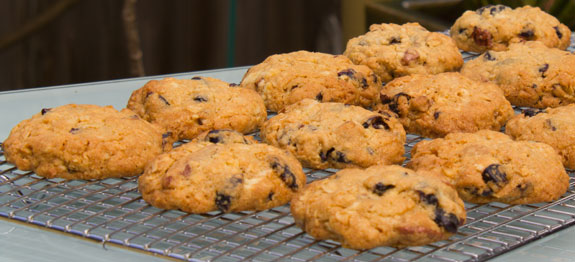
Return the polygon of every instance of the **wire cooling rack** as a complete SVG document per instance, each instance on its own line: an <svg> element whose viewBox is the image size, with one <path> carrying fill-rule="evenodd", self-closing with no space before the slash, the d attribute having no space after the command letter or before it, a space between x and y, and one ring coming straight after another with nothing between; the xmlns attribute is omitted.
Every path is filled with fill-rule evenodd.
<svg viewBox="0 0 575 262"><path fill-rule="evenodd" d="M296 227L287 205L258 212L221 213L215 212L199 215L188 214L180 211L157 209L147 204L137 191L137 178L118 178L95 181L52 179L44 179L31 172L20 171L6 161L0 143L0 216L33 224L106 243L112 243L173 258L194 261L286 261L334 261L483 261L523 245L531 241L575 224L575 171L569 169L570 185L567 193L555 202L525 205L512 205L493 203L479 205L466 203L467 221L452 238L424 246L399 249L384 247L360 251L343 248L337 242L315 240ZM316 170L304 169L309 182L329 176L338 170ZM411 148L424 138L408 134L406 146L406 156L409 161ZM575 51L575 34L572 34L572 44L568 50ZM477 54L463 53L466 61Z"/></svg>
<svg viewBox="0 0 575 262"><path fill-rule="evenodd" d="M305 261L309 260L326 261L481 261L505 252L545 235L575 224L575 175L570 171L570 186L568 192L555 202L529 205L510 205L494 203L480 205L466 204L467 221L451 239L424 246L399 249L387 247L358 251L344 248L336 242L315 240L296 227L287 205L260 212L243 212L226 214L219 212L195 215L173 210L161 210L148 205L137 191L137 178L116 178L99 181L44 179L31 172L20 171L5 161L4 155L0 150L0 216L33 224L100 241L104 243L113 243L174 258L195 261L235 261L250 260L269 261L276 260ZM310 182L333 174L336 170L305 170ZM411 147L424 138L408 135L406 147L408 158Z"/></svg>

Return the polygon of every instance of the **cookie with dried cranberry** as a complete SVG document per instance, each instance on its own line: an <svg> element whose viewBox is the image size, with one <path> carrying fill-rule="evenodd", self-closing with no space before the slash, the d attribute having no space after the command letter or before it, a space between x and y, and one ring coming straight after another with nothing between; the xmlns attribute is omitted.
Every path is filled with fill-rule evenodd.
<svg viewBox="0 0 575 262"><path fill-rule="evenodd" d="M544 143L550 145L558 152L562 159L564 166L571 169L575 169L575 104L554 108L549 108L545 110L529 109L523 110L522 114L518 114L509 121L506 126L505 132L516 140L527 141L535 141Z"/></svg>
<svg viewBox="0 0 575 262"><path fill-rule="evenodd" d="M455 22L450 30L450 34L457 44L459 48L465 51L482 52L489 50L502 51L507 49L510 44L519 42L530 41L539 41L551 48L565 49L569 46L571 32L569 28L551 15L544 12L538 7L534 7L526 6L514 9L503 5L489 5L473 11L467 11L460 17Z"/></svg>
<svg viewBox="0 0 575 262"><path fill-rule="evenodd" d="M171 144L167 143L165 139L167 135L163 133L162 129L142 119L128 108L118 112L112 106L82 105L71 104L52 108L45 108L30 118L21 122L13 128L8 137L3 143L4 153L7 161L15 164L19 170L31 170L41 176L48 178L83 179L101 179L113 177L135 176L141 174L146 164L166 149L171 148Z"/></svg>
<svg viewBox="0 0 575 262"><path fill-rule="evenodd" d="M305 184L306 178L300 163L288 152L265 144L255 143L251 138L239 139L227 139L233 137L239 138L240 134L233 134L225 132L207 133L202 137L192 141L159 156L148 165L138 181L139 190L144 200L154 206L163 209L177 209L191 213L203 213L219 210L223 212L236 212L248 210L263 210L286 204L291 200L293 194L302 188Z"/></svg>
<svg viewBox="0 0 575 262"><path fill-rule="evenodd" d="M291 203L291 211L297 226L316 239L330 239L338 241L346 248L367 249L383 246L401 247L422 245L446 239L456 232L459 226L464 224L466 217L463 201L459 198L456 190L434 177L422 176L411 170L398 166L382 166L378 165L365 169L344 169L325 179L312 182L294 196Z"/></svg>
<svg viewBox="0 0 575 262"><path fill-rule="evenodd" d="M524 43L511 44L508 51L489 51L464 65L461 73L475 80L497 84L504 92L506 97L513 105L539 108L554 107L575 103L575 54L554 48L550 48L539 42L533 41Z"/></svg>
<svg viewBox="0 0 575 262"><path fill-rule="evenodd" d="M452 71L458 71L463 64L463 59L454 41L447 36L436 32L430 32L417 23L408 23L403 25L391 24L375 24L370 26L370 30L365 34L349 40L344 54L351 59L354 63L369 66L385 83L397 77L414 74L434 74Z"/></svg>
<svg viewBox="0 0 575 262"><path fill-rule="evenodd" d="M267 58L261 63L250 68L241 81L241 86L255 90L263 97L267 109L277 113L287 106L308 98L317 100L321 102L338 102L366 107L370 107L377 102L379 91L381 87L381 80L368 67L354 64L345 56L302 51L273 55Z"/></svg>
<svg viewBox="0 0 575 262"><path fill-rule="evenodd" d="M401 163L404 159L405 132L400 122L389 114L380 114L357 106L345 105L341 103L320 103L314 100L308 99L289 106L282 112L271 118L264 123L260 132L261 138L267 143L290 151L306 167L320 169L331 168L364 167L379 164L394 164Z"/></svg>
<svg viewBox="0 0 575 262"><path fill-rule="evenodd" d="M499 130L514 113L510 104L505 98L502 91L495 84L474 81L458 73L449 72L435 75L415 75L398 78L388 83L381 92L381 100L382 104L378 106L378 110L390 111L396 114L408 133L413 133L428 137L441 137L453 132L472 132L484 129Z"/></svg>
<svg viewBox="0 0 575 262"><path fill-rule="evenodd" d="M411 161L407 165L420 173L437 176L454 185L463 200L474 203L501 202L511 204L522 204L552 201L557 199L566 192L569 186L569 178L561 162L561 157L548 144L526 141L515 141L503 133L487 130L483 130L475 133L456 133L447 135L444 139L438 139L420 142L413 147Z"/></svg>
<svg viewBox="0 0 575 262"><path fill-rule="evenodd" d="M206 77L194 77L190 79L183 79L167 78L160 80L151 80L141 88L132 93L127 106L147 121L160 125L170 132L172 140L192 139L202 132L214 129L230 129L245 133L254 132L266 118L267 114L262 98L252 90L238 87L217 79Z"/></svg>

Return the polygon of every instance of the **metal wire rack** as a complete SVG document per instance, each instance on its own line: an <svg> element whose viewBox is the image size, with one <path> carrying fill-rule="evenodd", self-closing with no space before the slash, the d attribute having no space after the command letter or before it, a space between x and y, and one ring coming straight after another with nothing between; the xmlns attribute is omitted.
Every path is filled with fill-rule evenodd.
<svg viewBox="0 0 575 262"><path fill-rule="evenodd" d="M326 261L480 261L505 252L545 235L575 224L575 175L570 171L570 189L564 196L555 202L529 205L510 205L495 203L480 205L466 204L468 220L451 239L424 246L399 249L384 247L359 251L343 248L336 242L315 240L296 227L287 205L260 212L243 212L226 214L219 212L197 215L193 215L178 211L157 209L144 202L137 190L137 178L117 178L98 181L44 179L31 172L20 171L5 161L4 154L0 151L0 216L33 224L100 241L143 250L174 258L195 261L230 261L253 260L265 261L278 260L305 261L309 260ZM310 182L333 174L336 170L317 170L305 169ZM408 134L407 157L413 145L424 138Z"/></svg>
<svg viewBox="0 0 575 262"><path fill-rule="evenodd" d="M287 205L260 212L243 212L226 214L218 212L196 215L173 210L161 210L148 205L137 191L137 178L118 178L95 181L52 179L44 179L31 172L20 171L6 161L0 143L0 216L33 224L106 243L112 243L173 258L194 261L239 261L243 260L266 261L282 260L299 261L315 260L326 261L483 261L523 245L531 241L575 224L575 171L569 170L570 186L567 193L555 202L525 205L510 205L499 203L492 203L480 205L466 203L467 221L456 234L447 240L433 243L426 246L398 249L386 247L358 251L344 248L336 242L315 240L296 227ZM318 170L305 169L309 182L332 175L336 170ZM406 156L409 160L411 148L424 138L408 134ZM463 52L466 61L476 55ZM569 51L575 50L575 33Z"/></svg>

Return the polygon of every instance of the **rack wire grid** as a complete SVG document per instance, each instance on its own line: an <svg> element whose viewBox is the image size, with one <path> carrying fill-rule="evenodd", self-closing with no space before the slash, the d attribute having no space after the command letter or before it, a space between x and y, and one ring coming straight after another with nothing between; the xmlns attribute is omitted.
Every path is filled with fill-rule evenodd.
<svg viewBox="0 0 575 262"><path fill-rule="evenodd" d="M19 170L5 160L4 152L0 150L0 216L21 221L107 243L112 243L178 259L194 261L239 261L243 260L266 261L280 260L299 261L315 260L326 261L483 261L523 245L531 241L575 224L575 171L569 169L570 185L567 193L554 202L524 205L509 205L495 202L481 205L466 203L467 221L451 238L424 246L402 248L380 247L368 250L353 250L344 248L337 242L316 240L298 228L290 214L289 204L263 211L230 213L212 212L200 215L190 214L175 210L162 210L148 205L142 198L137 189L137 178L117 178L90 181L80 180L45 179L33 173ZM304 169L309 182L327 177L338 171L333 169L321 170ZM408 133L406 147L406 156L409 161L411 148L424 138ZM464 53L465 60L477 55ZM574 34L570 51L575 49L573 42Z"/></svg>
<svg viewBox="0 0 575 262"><path fill-rule="evenodd" d="M575 224L575 175L570 171L570 190L556 202L528 205L510 205L499 203L492 203L480 205L466 203L467 221L450 239L423 246L400 249L385 247L358 251L344 248L336 242L315 240L296 227L288 205L277 207L266 211L229 213L213 212L200 215L189 214L174 210L161 210L148 205L137 191L137 177L87 181L81 180L45 179L30 172L21 171L6 162L2 151L0 158L0 216L30 223L107 243L113 243L179 259L199 261L204 260L238 261L245 260L258 260L263 261L280 260L305 261L309 260L328 261L336 260L347 261L481 261L505 252L545 235ZM338 170L318 170L304 169L310 181L325 178ZM407 150L424 138L408 135Z"/></svg>

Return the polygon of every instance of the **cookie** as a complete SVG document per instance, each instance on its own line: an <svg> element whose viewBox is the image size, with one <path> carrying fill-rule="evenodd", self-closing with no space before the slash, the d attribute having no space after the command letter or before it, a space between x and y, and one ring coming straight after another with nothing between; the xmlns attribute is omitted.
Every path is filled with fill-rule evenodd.
<svg viewBox="0 0 575 262"><path fill-rule="evenodd" d="M306 98L315 99L322 102L338 102L365 107L369 107L377 102L379 91L381 87L381 81L368 67L354 64L345 56L303 51L273 55L261 63L250 68L244 76L240 86L255 90L263 97L267 109L274 112L278 112L288 105L295 103Z"/></svg>
<svg viewBox="0 0 575 262"><path fill-rule="evenodd" d="M366 169L344 169L325 179L312 182L294 196L291 203L291 211L297 225L310 235L317 239L332 239L340 242L345 248L368 249L380 246L402 247L424 245L429 243L446 239L457 231L458 227L464 224L466 217L463 201L459 198L455 190L435 177L419 175L413 171L399 166L373 166Z"/></svg>
<svg viewBox="0 0 575 262"><path fill-rule="evenodd" d="M575 102L575 54L554 48L549 48L539 42L531 41L524 43L511 44L508 51L489 51L464 65L461 72L470 78L480 81L495 83L504 91L506 97L513 105L540 108L555 107Z"/></svg>
<svg viewBox="0 0 575 262"><path fill-rule="evenodd" d="M387 84L381 92L381 104L377 109L385 111L389 110L396 114L408 133L415 133L427 137L442 137L449 133L456 132L472 132L483 129L499 130L514 113L511 106L504 96L502 91L495 84L474 81L463 76L459 73L450 72L433 75L415 75L398 78Z"/></svg>
<svg viewBox="0 0 575 262"><path fill-rule="evenodd" d="M154 206L163 209L177 209L191 213L203 213L219 210L223 212L236 212L248 210L263 210L286 204L290 201L294 193L301 189L305 185L306 179L300 163L289 153L269 145L256 143L251 138L239 139L227 139L232 137L239 138L239 134L230 134L230 130L216 133L207 133L203 136L159 156L148 165L138 181L139 190L144 200Z"/></svg>
<svg viewBox="0 0 575 262"><path fill-rule="evenodd" d="M447 135L444 139L418 142L411 151L412 159L407 165L420 173L435 175L454 185L463 200L474 203L500 202L511 204L524 204L551 201L558 199L569 188L569 178L561 163L561 158L548 144L524 141L514 141L508 136L502 133L488 130L484 130L474 133L456 133Z"/></svg>
<svg viewBox="0 0 575 262"><path fill-rule="evenodd" d="M143 120L130 110L126 109L119 112L110 106L84 105L71 104L58 107L43 109L29 119L23 121L13 128L9 136L3 143L4 153L7 161L13 163L19 170L31 170L41 176L48 178L83 179L99 179L139 175L149 161L162 152L164 148L168 149L172 146L166 142L162 129Z"/></svg>
<svg viewBox="0 0 575 262"><path fill-rule="evenodd" d="M428 31L417 23L408 23L403 25L389 24L377 24L371 25L367 33L349 40L344 54L351 59L354 63L369 66L385 83L397 77L414 74L434 74L452 71L458 71L463 64L462 56L453 40L447 36L440 33Z"/></svg>
<svg viewBox="0 0 575 262"><path fill-rule="evenodd" d="M215 129L231 129L243 133L254 132L266 118L267 114L262 98L254 91L236 86L217 79L206 77L194 77L190 79L182 79L168 78L150 81L141 88L132 93L127 106L147 121L160 125L170 132L172 140L192 139L199 134L205 131Z"/></svg>
<svg viewBox="0 0 575 262"><path fill-rule="evenodd" d="M258 142L251 136L245 136L241 133L230 129L217 129L211 130L200 134L192 141L199 142L208 142L216 144L230 144L234 143L253 144Z"/></svg>
<svg viewBox="0 0 575 262"><path fill-rule="evenodd" d="M389 114L385 115L373 112L357 106L345 105L341 103L320 103L314 100L308 99L289 106L281 113L271 118L263 124L260 134L261 138L267 143L290 151L306 167L318 169L356 167L367 167L371 165L401 163L404 159L405 132L400 122Z"/></svg>
<svg viewBox="0 0 575 262"><path fill-rule="evenodd" d="M551 48L557 48L565 50L569 46L571 33L570 29L565 25L561 23L554 17L544 12L538 7L534 7L526 6L514 9L503 5L488 5L473 11L467 11L460 17L455 22L450 30L450 34L457 44L459 48L465 51L478 52L483 52L487 50L503 51L507 49L510 44L527 41L538 41Z"/></svg>
<svg viewBox="0 0 575 262"><path fill-rule="evenodd" d="M575 169L575 104L554 108L549 108L545 110L529 109L523 110L523 114L518 114L509 121L506 126L505 132L516 140L535 141L544 143L553 147L561 157L564 166L571 169Z"/></svg>

